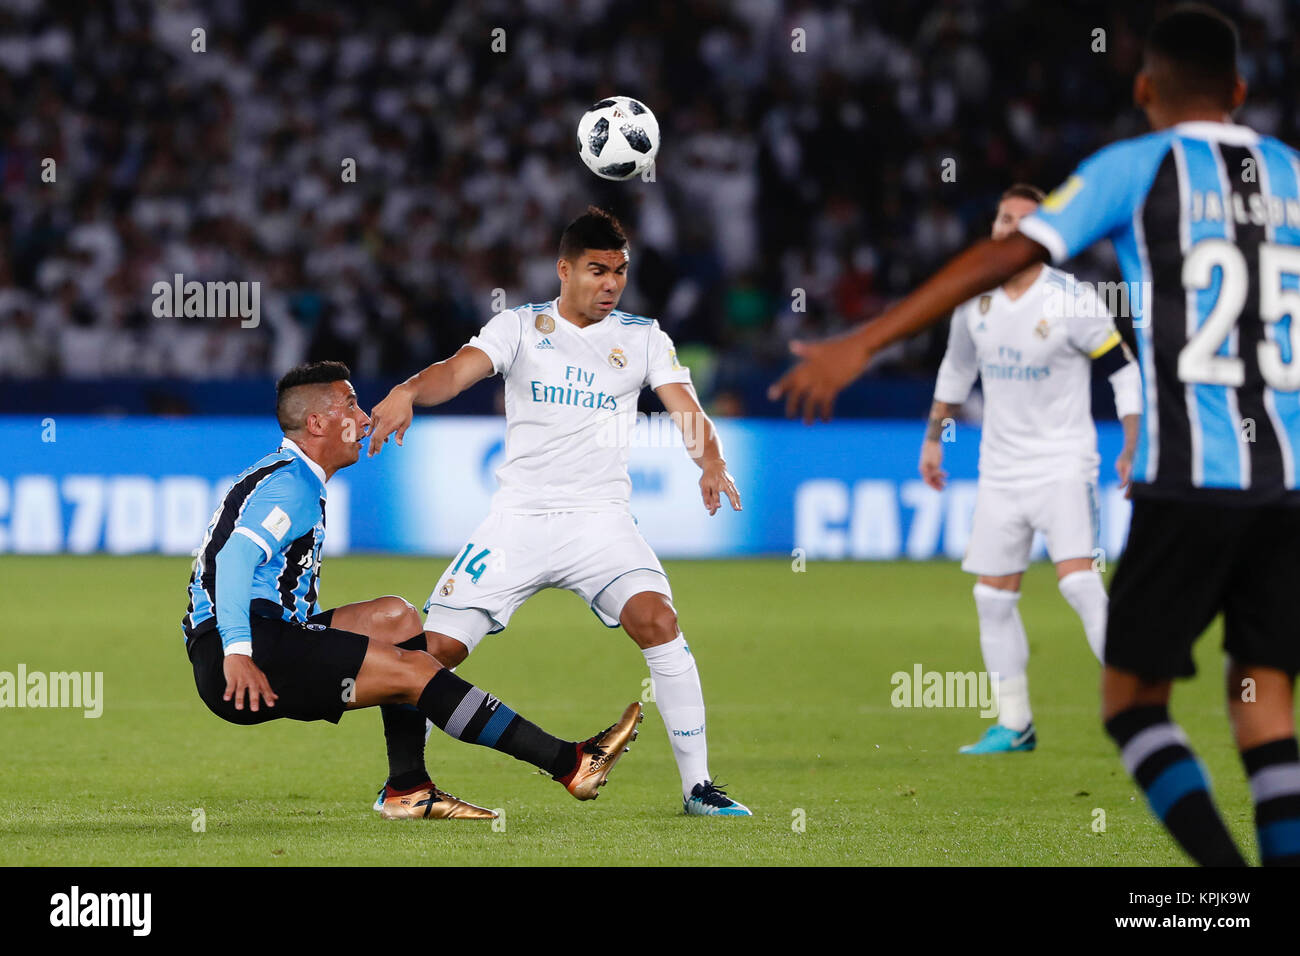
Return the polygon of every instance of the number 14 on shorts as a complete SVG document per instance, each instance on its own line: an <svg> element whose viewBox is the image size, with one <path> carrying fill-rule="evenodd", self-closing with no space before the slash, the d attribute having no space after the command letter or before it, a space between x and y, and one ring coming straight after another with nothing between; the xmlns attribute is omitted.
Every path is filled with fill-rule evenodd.
<svg viewBox="0 0 1300 956"><path fill-rule="evenodd" d="M476 554L465 564L466 560L474 549L475 545L471 542L467 544L464 550L450 571L452 575L459 573L463 563L472 580L476 585L487 567L486 560L491 553L490 549L483 549Z"/></svg>

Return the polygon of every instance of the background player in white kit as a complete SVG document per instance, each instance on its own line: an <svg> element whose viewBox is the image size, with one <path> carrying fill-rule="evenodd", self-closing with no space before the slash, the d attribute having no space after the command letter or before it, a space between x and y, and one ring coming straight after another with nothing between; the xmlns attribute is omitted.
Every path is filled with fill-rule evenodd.
<svg viewBox="0 0 1300 956"><path fill-rule="evenodd" d="M1110 380L1126 440L1115 467L1123 485L1128 485L1140 418L1140 374L1104 306L1089 287L1048 266L1036 263L993 291L961 304L953 313L947 350L940 368L920 461L921 475L932 488L944 488L942 430L967 398L977 376L983 381L984 405L977 496L972 530L962 569L978 576L974 591L985 670L998 675L999 717L978 742L960 749L970 754L1033 750L1036 742L1027 686L1028 643L1018 609L1022 574L1027 567L1035 530L1045 535L1061 593L1081 618L1090 647L1102 659L1108 599L1094 560L1098 541L1097 454L1095 429L1090 412L1090 363L1097 363ZM992 232L994 240L1016 233L1021 218L1035 212L1044 195L1038 188L1018 183L1002 194Z"/></svg>
<svg viewBox="0 0 1300 956"><path fill-rule="evenodd" d="M622 626L642 650L652 675L655 700L667 728L681 777L685 812L694 815L751 815L713 782L708 768L704 701L694 658L678 627L669 584L659 560L639 532L629 509L628 443L641 389L650 386L682 429L686 447L703 472L700 482L705 507L715 515L725 494L734 510L741 510L740 496L724 462L716 430L701 408L687 370L678 363L672 342L656 321L615 310L627 280L628 242L616 219L593 206L562 234L557 269L561 287L558 299L499 312L453 357L431 366L396 388L374 409L370 452L373 456L394 432L400 446L416 405L439 405L495 372L504 376L506 391L506 461L496 473L500 484L490 513L438 581L426 605L425 635L429 652L449 668L462 662L485 635L503 630L518 607L536 592L552 586L576 592L607 627Z"/></svg>

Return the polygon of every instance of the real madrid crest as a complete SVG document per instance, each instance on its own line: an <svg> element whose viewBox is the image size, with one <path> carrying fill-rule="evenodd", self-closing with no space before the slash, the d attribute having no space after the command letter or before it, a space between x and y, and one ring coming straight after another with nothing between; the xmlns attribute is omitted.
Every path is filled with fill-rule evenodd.
<svg viewBox="0 0 1300 956"><path fill-rule="evenodd" d="M1047 319L1041 318L1035 327L1034 332L1042 339L1046 339L1050 333L1051 327Z"/></svg>
<svg viewBox="0 0 1300 956"><path fill-rule="evenodd" d="M439 594L444 597L450 596L454 590L454 578L449 578L439 590Z"/></svg>
<svg viewBox="0 0 1300 956"><path fill-rule="evenodd" d="M626 367L627 363L627 359L622 349L615 347L611 352L608 358L609 364L616 369L622 369Z"/></svg>
<svg viewBox="0 0 1300 956"><path fill-rule="evenodd" d="M991 308L992 296L988 294L985 294L980 296L978 307L981 314L987 314Z"/></svg>
<svg viewBox="0 0 1300 956"><path fill-rule="evenodd" d="M540 332L544 334L548 334L554 331L555 327L554 319L550 315L540 314L535 320L535 328Z"/></svg>

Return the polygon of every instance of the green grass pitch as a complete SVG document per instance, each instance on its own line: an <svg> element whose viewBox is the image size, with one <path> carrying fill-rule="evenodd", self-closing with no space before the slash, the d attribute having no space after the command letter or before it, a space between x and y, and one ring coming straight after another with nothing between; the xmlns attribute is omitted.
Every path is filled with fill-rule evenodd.
<svg viewBox="0 0 1300 956"><path fill-rule="evenodd" d="M1135 865L1184 863L1129 781L1097 718L1097 666L1048 566L1034 566L1026 578L1022 611L1031 644L1030 684L1041 745L1035 753L981 758L958 756L957 746L977 739L985 724L974 709L894 709L890 677L895 671L981 669L970 579L953 564L810 563L802 574L781 560L668 563L681 623L699 662L707 702L712 771L755 811L754 819L685 818L666 732L651 704L640 736L598 801L582 804L519 761L433 733L427 755L438 784L467 799L504 810L504 829L470 822L383 822L369 808L387 767L378 712L349 713L337 726L283 721L249 729L226 725L198 701L179 632L189 560L157 557L0 557L0 594L4 597L0 671L103 671L105 702L98 720L72 710L0 709L0 863L12 865L779 864ZM577 738L601 729L642 692L645 661L623 632L604 629L577 597L549 590L522 607L505 633L488 638L459 672L556 734ZM1200 676L1178 686L1174 709L1210 770L1226 820L1253 855L1248 790L1231 744L1222 699L1218 626L1199 645ZM356 556L326 559L322 589L329 606L395 592L420 604L443 564L438 560ZM199 809L206 829L194 832Z"/></svg>

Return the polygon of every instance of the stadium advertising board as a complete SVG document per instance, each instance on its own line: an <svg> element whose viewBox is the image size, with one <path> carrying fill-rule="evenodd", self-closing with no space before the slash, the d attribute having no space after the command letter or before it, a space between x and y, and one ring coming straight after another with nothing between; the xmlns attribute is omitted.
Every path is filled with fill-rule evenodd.
<svg viewBox="0 0 1300 956"><path fill-rule="evenodd" d="M707 515L700 503L697 471L668 421L642 418L629 442L632 511L649 543L665 558L790 554L800 548L807 559L959 559L964 551L975 496L979 430L960 426L944 457L950 485L942 494L925 486L917 475L916 462L923 423L883 421L842 422L816 428L785 422L728 419L719 423L729 465L743 496L744 511ZM239 418L166 419L34 418L0 417L0 553L190 553L198 544L213 510L235 474L279 444L274 422ZM495 469L504 455L504 422L495 418L434 416L417 420L400 449L394 446L339 473L329 484L327 552L455 553L490 507ZM1130 509L1113 478L1113 461L1123 440L1116 423L1098 425L1101 452L1100 549L1109 558L1122 549Z"/></svg>

